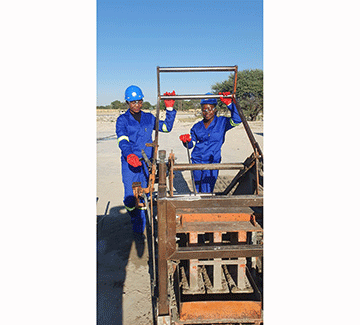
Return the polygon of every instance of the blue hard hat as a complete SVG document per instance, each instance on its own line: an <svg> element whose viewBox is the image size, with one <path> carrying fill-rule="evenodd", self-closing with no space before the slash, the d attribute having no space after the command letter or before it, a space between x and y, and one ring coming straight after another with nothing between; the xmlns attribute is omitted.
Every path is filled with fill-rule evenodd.
<svg viewBox="0 0 360 325"><path fill-rule="evenodd" d="M125 90L125 99L126 101L130 101L141 100L144 96L141 90L138 86L132 85Z"/></svg>
<svg viewBox="0 0 360 325"><path fill-rule="evenodd" d="M208 104L216 106L217 105L217 101L216 98L211 98L209 99L202 99L200 103L201 105ZM206 95L213 95L213 94L209 92L210 93L206 93Z"/></svg>

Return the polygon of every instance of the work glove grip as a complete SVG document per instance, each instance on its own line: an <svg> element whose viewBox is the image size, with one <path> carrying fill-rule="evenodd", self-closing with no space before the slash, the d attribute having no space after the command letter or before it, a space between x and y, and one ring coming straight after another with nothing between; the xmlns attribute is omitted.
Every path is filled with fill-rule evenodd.
<svg viewBox="0 0 360 325"><path fill-rule="evenodd" d="M229 105L232 103L232 98L228 98L220 97L220 100L225 104L228 106ZM219 92L219 95L221 95L225 96L230 95L230 92Z"/></svg>
<svg viewBox="0 0 360 325"><path fill-rule="evenodd" d="M167 110L172 110L175 102L175 100L164 100L165 105ZM174 90L170 93L171 92L166 92L165 91L164 96L173 96L175 95L175 91Z"/></svg>
<svg viewBox="0 0 360 325"><path fill-rule="evenodd" d="M182 134L184 135L180 135L179 139L185 144L187 142L191 142L191 138L190 134Z"/></svg>
<svg viewBox="0 0 360 325"><path fill-rule="evenodd" d="M142 165L138 157L134 154L129 154L127 157L127 162L133 167L138 167Z"/></svg>

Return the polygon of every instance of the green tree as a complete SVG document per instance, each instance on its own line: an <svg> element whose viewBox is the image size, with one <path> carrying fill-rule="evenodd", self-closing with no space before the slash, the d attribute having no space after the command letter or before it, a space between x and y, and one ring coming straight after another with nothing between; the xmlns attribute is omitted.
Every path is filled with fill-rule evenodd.
<svg viewBox="0 0 360 325"><path fill-rule="evenodd" d="M121 111L126 111L128 108L128 104L125 102L121 102L120 109L119 107L120 111L123 110Z"/></svg>
<svg viewBox="0 0 360 325"><path fill-rule="evenodd" d="M116 100L112 102L111 105L112 109L120 109L121 105L121 102L118 100Z"/></svg>
<svg viewBox="0 0 360 325"><path fill-rule="evenodd" d="M164 101L161 100L160 103L160 111L163 110L167 109L166 108Z"/></svg>
<svg viewBox="0 0 360 325"><path fill-rule="evenodd" d="M263 70L258 69L254 70L247 70L239 71L237 75L237 82L236 97L238 101L243 110L246 117L252 121L256 119L260 112L263 112ZM211 87L214 93L225 92L232 92L234 85L234 74L231 74L229 78L221 83L217 83ZM226 109L225 105L219 100L219 109Z"/></svg>
<svg viewBox="0 0 360 325"><path fill-rule="evenodd" d="M145 101L144 103L143 101L142 108L143 109L150 109L151 108L151 104L149 102Z"/></svg>

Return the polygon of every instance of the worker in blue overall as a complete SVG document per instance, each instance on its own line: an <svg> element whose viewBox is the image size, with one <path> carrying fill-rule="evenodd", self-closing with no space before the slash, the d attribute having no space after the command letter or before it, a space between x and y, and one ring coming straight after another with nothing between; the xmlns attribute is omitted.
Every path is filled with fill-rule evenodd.
<svg viewBox="0 0 360 325"><path fill-rule="evenodd" d="M231 98L220 97L221 101L226 104L231 113L231 117L217 116L217 107L216 109L217 101L215 98L206 99L202 99L200 103L202 112L203 120L195 124L191 129L189 134L180 135L180 139L185 147L188 145L189 149L193 148L191 156L191 160L193 164L203 163L201 164L217 163L221 163L221 148L225 140L225 133L242 122L236 107ZM213 192L218 175L218 170L194 170L193 172L196 190L197 192L208 193ZM230 91L225 93L218 93L224 96L230 95Z"/></svg>
<svg viewBox="0 0 360 325"><path fill-rule="evenodd" d="M125 100L129 106L128 110L117 118L116 127L116 132L118 141L118 145L121 150L121 163L122 179L124 186L124 204L126 209L130 215L133 229L134 235L143 236L146 223L146 207L135 208L135 199L132 187L132 182L141 182L141 187L146 188L148 185L148 180L149 172L144 161L140 161L142 154L141 150L143 149L150 160L153 158L153 147L145 145L153 142L152 133L156 126L156 117L152 114L141 111L144 96L141 89L138 86L132 85L125 90ZM159 131L167 133L171 132L177 111L173 109L174 100L165 100L166 112L166 117L164 121L159 121ZM174 90L171 94L166 92L164 95L175 95ZM143 202L143 197L140 201Z"/></svg>

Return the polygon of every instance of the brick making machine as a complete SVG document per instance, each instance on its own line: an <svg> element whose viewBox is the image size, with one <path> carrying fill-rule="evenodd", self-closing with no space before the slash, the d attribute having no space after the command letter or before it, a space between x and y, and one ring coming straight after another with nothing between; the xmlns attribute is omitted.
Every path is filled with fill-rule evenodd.
<svg viewBox="0 0 360 325"><path fill-rule="evenodd" d="M149 186L143 189L139 183L132 184L138 204L146 206L148 213L148 237L154 313L154 323L158 325L203 324L251 324L258 325L263 324L263 154L251 131L241 108L235 96L237 79L237 65L228 67L177 67L167 68L157 67L157 103L155 140L148 146L153 146L155 158L151 162L143 152L144 159L149 169ZM166 99L185 99L218 98L222 95L183 95L163 96L160 91L160 74L170 72L218 72L234 72L234 85L232 93L227 96L233 99L254 152L243 162L206 164L176 163L175 152L168 153L158 147L158 127L160 111L160 101ZM221 192L207 193L196 193L196 189L187 194L178 194L174 192L174 171L211 170L236 170L237 174ZM145 203L140 203L140 197L145 198Z"/></svg>

